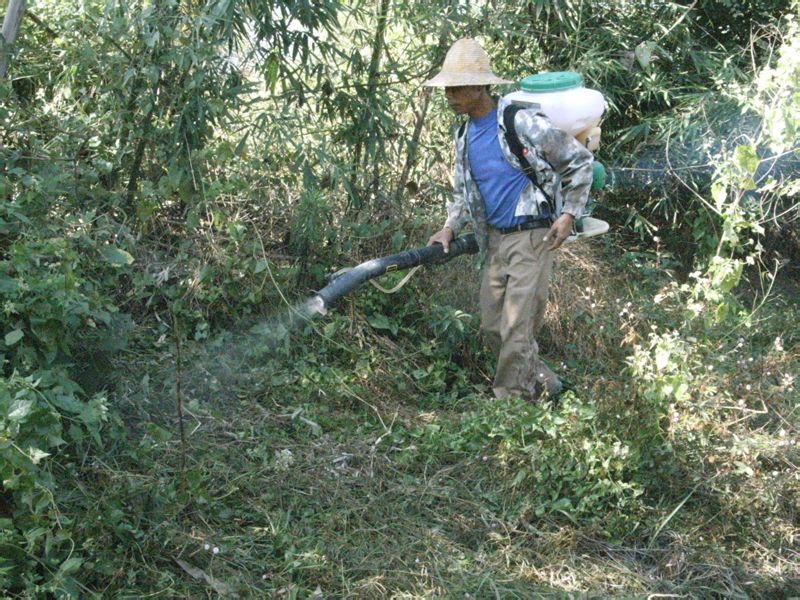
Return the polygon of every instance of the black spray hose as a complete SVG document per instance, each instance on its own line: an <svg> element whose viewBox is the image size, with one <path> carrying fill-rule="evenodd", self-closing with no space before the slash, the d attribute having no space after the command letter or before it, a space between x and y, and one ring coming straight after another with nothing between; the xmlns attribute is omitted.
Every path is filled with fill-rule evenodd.
<svg viewBox="0 0 800 600"><path fill-rule="evenodd" d="M449 245L449 253L444 253L443 248L440 244L409 250L393 255L367 261L352 268L337 272L330 277L330 283L317 293L317 297L322 303L324 309L365 282L388 272L403 270L423 264L436 264L446 262L457 256L464 254L474 254L479 250L474 234L467 234L452 241Z"/></svg>

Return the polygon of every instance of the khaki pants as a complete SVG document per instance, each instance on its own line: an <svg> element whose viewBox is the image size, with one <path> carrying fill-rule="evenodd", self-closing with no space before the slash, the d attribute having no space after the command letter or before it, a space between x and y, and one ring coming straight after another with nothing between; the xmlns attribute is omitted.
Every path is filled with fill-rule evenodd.
<svg viewBox="0 0 800 600"><path fill-rule="evenodd" d="M542 241L549 229L534 229L503 235L490 227L488 249L480 293L481 328L489 344L499 354L493 388L497 398L512 395L535 400L546 390L552 393L560 384L558 378L539 357L539 349L535 337L542 324L553 265L553 253L547 249L549 242Z"/></svg>

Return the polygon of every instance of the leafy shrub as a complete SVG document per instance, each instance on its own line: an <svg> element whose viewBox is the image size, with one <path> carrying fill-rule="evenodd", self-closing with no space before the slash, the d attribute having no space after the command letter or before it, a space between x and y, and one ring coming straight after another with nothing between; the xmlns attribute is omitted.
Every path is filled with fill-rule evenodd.
<svg viewBox="0 0 800 600"><path fill-rule="evenodd" d="M0 380L0 477L3 483L0 504L14 519L0 519L0 543L4 548L0 564L0 584L7 589L37 589L77 595L78 586L72 576L83 561L72 554L74 543L70 539L70 531L65 526L68 520L60 516L56 484L48 458L65 452L67 447L86 447L87 432L94 442L100 444L100 430L107 418L108 407L105 394L97 394L88 400L63 369L47 369L22 377L16 373ZM26 565L25 569L13 568Z"/></svg>
<svg viewBox="0 0 800 600"><path fill-rule="evenodd" d="M637 522L644 508L641 499L644 489L637 479L642 462L636 449L600 425L596 403L579 401L569 393L558 406L538 405L514 399L489 400L465 415L459 424L452 427L436 425L425 427L415 432L422 447L422 456L435 456L444 451L478 457L500 468L491 479L508 500L508 517L529 519L546 516L562 516L577 524L596 526L605 535L615 536Z"/></svg>

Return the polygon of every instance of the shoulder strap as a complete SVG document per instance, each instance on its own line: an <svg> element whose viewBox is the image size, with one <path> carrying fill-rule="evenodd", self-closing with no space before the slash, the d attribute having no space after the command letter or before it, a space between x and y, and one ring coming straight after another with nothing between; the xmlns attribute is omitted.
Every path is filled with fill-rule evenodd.
<svg viewBox="0 0 800 600"><path fill-rule="evenodd" d="M527 152L523 146L516 131L515 122L515 118L521 107L513 104L511 104L504 109L503 118L505 129L505 138L510 150L518 159L521 167L530 178L532 173L529 173L530 166L526 156Z"/></svg>
<svg viewBox="0 0 800 600"><path fill-rule="evenodd" d="M503 116L503 120L505 128L505 138L510 150L518 159L520 168L539 190L540 190L551 206L551 211L554 205L552 200L539 183L535 170L527 159L528 150L522 144L517 133L515 125L515 120L516 114L523 108L517 105L511 104L504 109Z"/></svg>

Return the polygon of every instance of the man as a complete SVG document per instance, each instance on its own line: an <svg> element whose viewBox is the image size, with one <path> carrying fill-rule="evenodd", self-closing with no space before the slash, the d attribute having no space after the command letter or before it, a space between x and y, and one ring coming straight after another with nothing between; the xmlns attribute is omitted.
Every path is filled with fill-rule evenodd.
<svg viewBox="0 0 800 600"><path fill-rule="evenodd" d="M480 293L481 329L499 356L492 390L498 398L510 395L531 399L562 392L563 384L540 358L535 337L542 323L553 265L553 254L570 234L574 218L583 214L592 180L592 154L570 135L552 127L546 116L532 109L518 111L514 122L516 131L536 180L536 184L525 173L506 140L503 112L509 103L501 98L497 102L489 93L489 84L508 83L492 72L487 54L474 39L460 39L448 51L441 71L423 85L444 88L448 104L458 114L468 114L468 123L457 131L453 198L444 227L430 238L428 244L441 243L446 251L462 226L469 220L486 259ZM554 215L550 199L560 199L564 206L560 215Z"/></svg>

